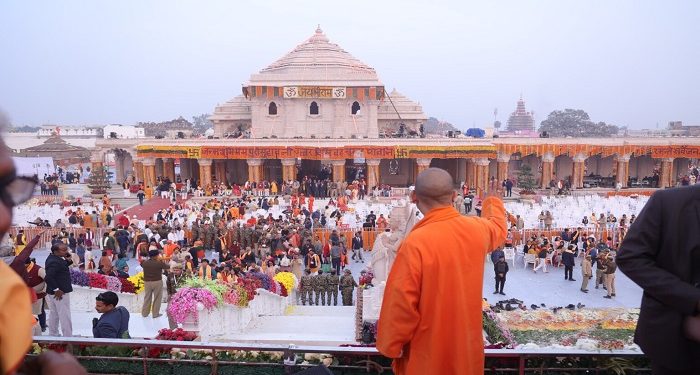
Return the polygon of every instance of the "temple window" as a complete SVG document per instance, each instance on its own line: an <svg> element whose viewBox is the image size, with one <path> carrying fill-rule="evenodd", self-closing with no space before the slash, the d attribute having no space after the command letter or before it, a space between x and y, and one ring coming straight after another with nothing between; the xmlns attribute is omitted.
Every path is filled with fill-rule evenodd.
<svg viewBox="0 0 700 375"><path fill-rule="evenodd" d="M317 103L318 102L312 101L309 108L309 114L312 115L318 115L319 113L319 107Z"/></svg>
<svg viewBox="0 0 700 375"><path fill-rule="evenodd" d="M356 101L354 102L353 103L351 109L351 114L354 115L358 115L360 112L360 104Z"/></svg>
<svg viewBox="0 0 700 375"><path fill-rule="evenodd" d="M276 103L272 102L269 105L268 110L268 114L271 115L276 115L278 114L277 110L277 106Z"/></svg>

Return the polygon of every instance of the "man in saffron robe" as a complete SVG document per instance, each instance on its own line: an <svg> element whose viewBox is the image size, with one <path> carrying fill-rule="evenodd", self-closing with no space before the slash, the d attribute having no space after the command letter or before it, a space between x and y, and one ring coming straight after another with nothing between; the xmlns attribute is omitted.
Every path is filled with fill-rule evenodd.
<svg viewBox="0 0 700 375"><path fill-rule="evenodd" d="M500 198L493 196L484 200L482 218L461 216L452 205L456 195L452 178L445 170L430 167L418 175L411 199L425 217L415 225L400 246L386 285L379 322L376 347L384 355L394 359L393 366L395 374L484 374L484 359L482 329L482 289L485 254L504 244L507 232L504 207Z"/></svg>

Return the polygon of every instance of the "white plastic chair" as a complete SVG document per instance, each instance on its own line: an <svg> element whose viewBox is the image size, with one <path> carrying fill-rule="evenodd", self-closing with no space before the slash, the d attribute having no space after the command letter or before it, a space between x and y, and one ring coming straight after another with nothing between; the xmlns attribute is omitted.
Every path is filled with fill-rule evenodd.
<svg viewBox="0 0 700 375"><path fill-rule="evenodd" d="M507 247L503 249L504 253L505 261L511 260L514 268L515 266L515 249L512 247Z"/></svg>
<svg viewBox="0 0 700 375"><path fill-rule="evenodd" d="M534 254L525 254L524 259L524 268L527 268L527 265L531 263L533 265L533 269L534 269L536 261L536 255Z"/></svg>

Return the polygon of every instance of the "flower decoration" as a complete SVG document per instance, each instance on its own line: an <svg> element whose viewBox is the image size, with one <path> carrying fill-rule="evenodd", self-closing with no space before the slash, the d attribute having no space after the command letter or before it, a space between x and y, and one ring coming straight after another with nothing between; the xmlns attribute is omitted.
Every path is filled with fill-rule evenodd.
<svg viewBox="0 0 700 375"><path fill-rule="evenodd" d="M184 323L188 317L193 316L196 320L198 317L198 304L201 304L206 310L212 310L218 303L216 296L209 290L201 288L196 288L184 287L179 290L172 298L168 306L167 311L176 323Z"/></svg>
<svg viewBox="0 0 700 375"><path fill-rule="evenodd" d="M124 293L129 293L134 294L136 293L136 289L134 285L129 279L125 278L121 278L121 292Z"/></svg>
<svg viewBox="0 0 700 375"><path fill-rule="evenodd" d="M89 287L92 288L106 289L107 287L107 280L105 276L101 274L95 273L90 273L88 274L89 280Z"/></svg>
<svg viewBox="0 0 700 375"><path fill-rule="evenodd" d="M158 334L155 339L158 340L184 341L194 341L197 337L196 333L188 331L183 330L182 328L170 329L165 328L158 331Z"/></svg>
<svg viewBox="0 0 700 375"><path fill-rule="evenodd" d="M291 291L296 287L297 283L296 277L293 273L289 272L280 272L275 275L274 280L280 282L285 288L287 292Z"/></svg>
<svg viewBox="0 0 700 375"><path fill-rule="evenodd" d="M143 272L140 272L135 275L128 278L127 280L131 282L134 286L135 293L137 294L143 291L143 290L145 286L144 280L144 276Z"/></svg>
<svg viewBox="0 0 700 375"><path fill-rule="evenodd" d="M106 280L106 285L105 289L106 289L113 292L121 292L122 284L119 278L114 276L105 276Z"/></svg>
<svg viewBox="0 0 700 375"><path fill-rule="evenodd" d="M233 288L229 290L223 295L223 299L225 303L233 305L238 305L239 303L239 295L238 291L234 288Z"/></svg>
<svg viewBox="0 0 700 375"><path fill-rule="evenodd" d="M73 268L70 269L71 283L74 285L86 287L90 286L90 280L87 273L81 271Z"/></svg>

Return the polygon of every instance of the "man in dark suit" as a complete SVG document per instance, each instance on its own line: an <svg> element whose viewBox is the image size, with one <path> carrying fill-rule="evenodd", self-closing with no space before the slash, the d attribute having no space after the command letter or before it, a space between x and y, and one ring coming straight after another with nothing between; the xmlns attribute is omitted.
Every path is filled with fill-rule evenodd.
<svg viewBox="0 0 700 375"><path fill-rule="evenodd" d="M49 318L49 334L52 336L58 336L59 323L64 337L68 337L72 336L72 324L69 295L73 291L71 281L69 266L71 262L68 253L68 249L66 245L62 243L58 243L51 247L51 253L47 258L45 265L46 276L45 276L47 299L50 311Z"/></svg>
<svg viewBox="0 0 700 375"><path fill-rule="evenodd" d="M616 259L619 269L644 289L639 319L634 340L651 360L654 374L700 374L700 184L695 186L658 191L652 196L627 234L621 246Z"/></svg>

